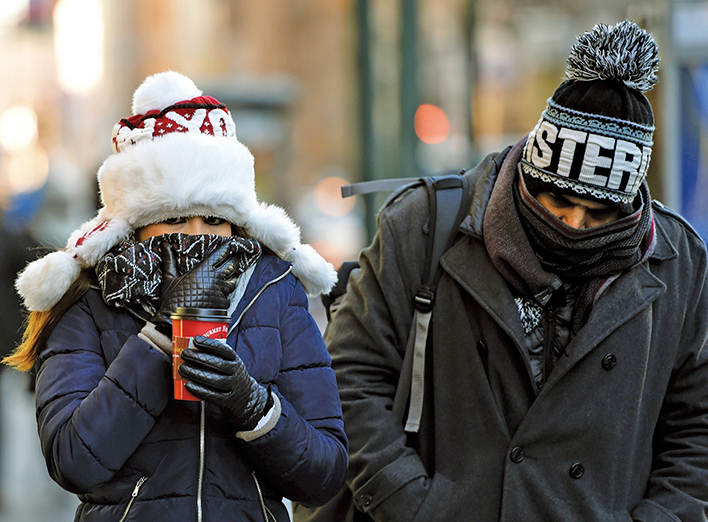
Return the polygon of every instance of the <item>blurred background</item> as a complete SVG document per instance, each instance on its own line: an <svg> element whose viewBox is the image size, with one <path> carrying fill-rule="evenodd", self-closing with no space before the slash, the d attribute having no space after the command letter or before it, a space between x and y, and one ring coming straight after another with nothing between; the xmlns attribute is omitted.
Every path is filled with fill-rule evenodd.
<svg viewBox="0 0 708 522"><path fill-rule="evenodd" d="M171 69L189 75L204 92L229 105L239 137L255 154L257 190L261 199L284 207L301 226L304 239L336 266L355 255L373 236L376 212L386 194L341 199L339 189L346 182L460 171L470 167L484 155L519 140L533 128L550 95L563 78L565 59L576 35L599 23L613 24L629 17L654 34L660 46L660 83L649 95L657 121L653 159L648 177L653 197L682 213L704 238L708 232L708 1L665 0L213 0L0 0L0 350L7 352L15 343L21 317L11 284L17 271L45 248L63 246L70 232L94 215L97 208L95 170L109 154L112 125L130 114L132 92L147 75ZM0 522L71 521L77 501L49 481L39 449L30 379L6 368L0 375ZM325 317L318 301L312 301L312 311L322 325Z"/></svg>

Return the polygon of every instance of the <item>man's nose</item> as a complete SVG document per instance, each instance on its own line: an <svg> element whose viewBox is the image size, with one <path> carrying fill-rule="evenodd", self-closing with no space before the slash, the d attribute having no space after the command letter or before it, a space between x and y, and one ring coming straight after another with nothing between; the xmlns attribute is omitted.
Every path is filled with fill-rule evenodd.
<svg viewBox="0 0 708 522"><path fill-rule="evenodd" d="M566 208L561 216L561 220L566 224L574 228L578 229L582 229L586 228L586 211L582 207L577 205L573 205Z"/></svg>

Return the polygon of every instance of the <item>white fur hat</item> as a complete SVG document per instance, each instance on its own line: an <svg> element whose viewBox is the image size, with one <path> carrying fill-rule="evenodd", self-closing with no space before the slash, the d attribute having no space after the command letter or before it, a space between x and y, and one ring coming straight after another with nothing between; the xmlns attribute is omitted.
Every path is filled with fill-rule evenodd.
<svg viewBox="0 0 708 522"><path fill-rule="evenodd" d="M116 244L128 238L135 229L173 217L215 216L245 228L250 235L293 265L293 273L304 285L310 296L329 291L336 280L336 271L311 246L301 244L299 228L280 207L258 202L255 191L254 159L251 153L236 137L234 123L227 108L217 100L202 93L189 78L172 71L149 76L134 93L131 117L120 121L113 130L113 155L105 160L97 173L103 206L95 217L71 234L66 247L29 264L18 276L16 287L27 308L34 311L47 311L62 298L82 268L91 267Z"/></svg>

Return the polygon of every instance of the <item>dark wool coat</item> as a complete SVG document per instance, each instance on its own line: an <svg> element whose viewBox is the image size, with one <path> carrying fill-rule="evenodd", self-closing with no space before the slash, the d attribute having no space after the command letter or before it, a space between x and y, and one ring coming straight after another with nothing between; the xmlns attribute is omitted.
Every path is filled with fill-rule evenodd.
<svg viewBox="0 0 708 522"><path fill-rule="evenodd" d="M705 244L680 217L654 202L658 244L649 261L622 275L597 302L589 319L554 368L547 383L536 397L528 364L519 313L507 285L490 261L481 234L482 218L497 172L490 156L466 175L475 189L470 218L463 225L454 244L442 257L443 274L437 290L426 362L426 401L421 436L408 438L390 410L413 313L411 297L422 281L428 203L425 189L408 190L392 200L379 216L379 234L360 258L362 269L351 278L348 293L325 334L336 371L351 450L347 481L358 509L379 522L475 521L534 522L698 522L708 520L708 302Z"/></svg>
<svg viewBox="0 0 708 522"><path fill-rule="evenodd" d="M105 305L99 291L91 290L63 315L40 355L37 368L37 416L42 447L50 474L62 487L78 494L81 502L76 515L76 521L198 521L220 521L264 521L260 495L279 522L289 520L281 496L315 505L326 502L342 486L348 458L334 374L319 329L307 310L308 302L302 286L289 272L289 264L267 255L258 262L244 296L234 314L232 324L243 313L240 323L228 336L228 343L235 348L253 377L279 394L283 413L272 431L248 443L235 437L235 431L212 404L172 400L172 372L170 359L135 336L144 325L127 313Z"/></svg>

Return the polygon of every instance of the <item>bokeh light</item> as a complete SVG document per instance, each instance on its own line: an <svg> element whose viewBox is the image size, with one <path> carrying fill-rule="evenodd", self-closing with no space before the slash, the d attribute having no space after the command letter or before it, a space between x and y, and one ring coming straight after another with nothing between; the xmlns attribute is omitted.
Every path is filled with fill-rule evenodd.
<svg viewBox="0 0 708 522"><path fill-rule="evenodd" d="M37 116L33 109L27 106L21 105L13 105L5 110L0 117L0 144L9 154L20 154L29 149L35 144L38 132L37 125Z"/></svg>
<svg viewBox="0 0 708 522"><path fill-rule="evenodd" d="M414 118L414 126L416 134L421 141L427 144L435 144L440 143L446 140L450 134L450 123L447 115L441 108L431 104L421 104L417 109Z"/></svg>
<svg viewBox="0 0 708 522"><path fill-rule="evenodd" d="M47 180L49 169L49 161L46 152L40 147L35 147L34 150L27 151L21 154L4 158L5 174L10 194L15 194L30 193L38 190L43 187Z"/></svg>
<svg viewBox="0 0 708 522"><path fill-rule="evenodd" d="M0 3L0 26L7 26L15 24L25 15L29 7L29 0L2 0Z"/></svg>
<svg viewBox="0 0 708 522"><path fill-rule="evenodd" d="M336 268L340 267L344 260L342 256L341 249L336 246L333 242L323 239L312 241L311 245L324 259L332 264Z"/></svg>
<svg viewBox="0 0 708 522"><path fill-rule="evenodd" d="M355 205L355 198L342 198L341 193L341 186L349 182L341 177L327 177L319 182L316 186L314 190L315 203L322 212L330 216L337 217L343 216L352 211Z"/></svg>
<svg viewBox="0 0 708 522"><path fill-rule="evenodd" d="M59 82L63 89L72 94L85 94L98 84L104 74L104 24L102 7L99 0L59 0L55 7L54 14L54 40Z"/></svg>

